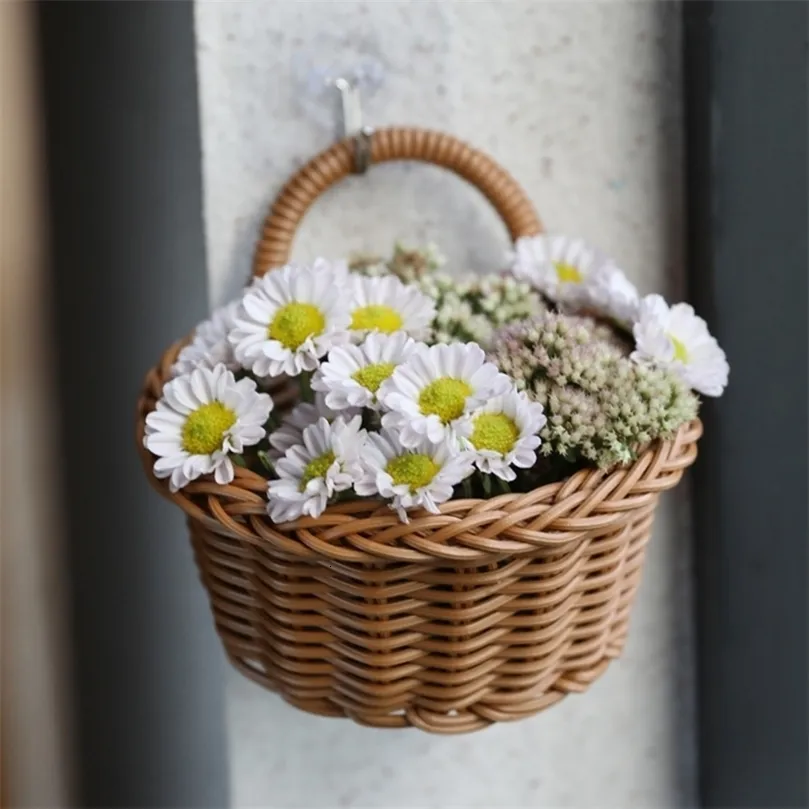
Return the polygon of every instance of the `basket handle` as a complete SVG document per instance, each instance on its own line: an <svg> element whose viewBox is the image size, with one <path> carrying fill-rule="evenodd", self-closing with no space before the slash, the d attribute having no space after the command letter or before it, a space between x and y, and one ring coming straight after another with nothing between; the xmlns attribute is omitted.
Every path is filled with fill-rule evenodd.
<svg viewBox="0 0 809 809"><path fill-rule="evenodd" d="M480 190L491 203L506 225L512 240L542 232L541 223L529 198L513 177L486 154L445 133L407 127L393 127L358 136L365 142L348 137L316 156L292 176L278 195L264 223L254 256L253 275L261 276L271 269L287 263L296 231L307 210L320 195L337 182L357 170L355 160L361 161L362 145L367 151L365 156L370 164L396 160L415 160L433 164L451 170ZM365 170L360 161L359 170Z"/></svg>

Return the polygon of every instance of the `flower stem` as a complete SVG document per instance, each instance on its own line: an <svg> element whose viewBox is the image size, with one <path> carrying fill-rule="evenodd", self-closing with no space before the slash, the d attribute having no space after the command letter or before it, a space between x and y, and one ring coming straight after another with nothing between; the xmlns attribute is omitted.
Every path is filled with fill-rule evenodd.
<svg viewBox="0 0 809 809"><path fill-rule="evenodd" d="M487 474L483 474L481 477L482 485L484 496L487 499L491 497L492 493L491 475Z"/></svg>
<svg viewBox="0 0 809 809"><path fill-rule="evenodd" d="M266 450L259 450L257 453L257 457L266 470L271 474L275 474L274 466Z"/></svg>
<svg viewBox="0 0 809 809"><path fill-rule="evenodd" d="M462 487L463 497L466 499L472 499L472 484L471 477L466 477L462 482Z"/></svg>
<svg viewBox="0 0 809 809"><path fill-rule="evenodd" d="M264 426L265 431L268 435L277 429L280 425L280 419L276 412L270 412L268 419Z"/></svg>
<svg viewBox="0 0 809 809"><path fill-rule="evenodd" d="M300 397L301 401L310 403L314 401L313 392L311 386L311 372L300 372L299 379L299 383Z"/></svg>

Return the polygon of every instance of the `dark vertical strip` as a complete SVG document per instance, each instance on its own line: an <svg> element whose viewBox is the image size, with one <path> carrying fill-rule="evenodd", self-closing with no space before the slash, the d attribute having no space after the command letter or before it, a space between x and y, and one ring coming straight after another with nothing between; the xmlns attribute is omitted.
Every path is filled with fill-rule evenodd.
<svg viewBox="0 0 809 809"><path fill-rule="evenodd" d="M809 802L809 729L807 651L807 490L807 222L808 174L807 3L770 2L684 2L689 240L691 297L728 353L731 369L730 385L723 399L705 406L706 433L695 473L695 495L698 638L700 780L703 805L721 807L805 807Z"/></svg>
<svg viewBox="0 0 809 809"><path fill-rule="evenodd" d="M181 514L150 491L136 457L133 434L135 402L144 373L170 342L185 333L206 311L206 284L201 203L201 166L192 3L169 2L53 3L40 4L39 15L57 329L63 452L52 459L63 471L67 503L76 683L80 806L225 807L228 799L223 704L223 662L195 570Z"/></svg>

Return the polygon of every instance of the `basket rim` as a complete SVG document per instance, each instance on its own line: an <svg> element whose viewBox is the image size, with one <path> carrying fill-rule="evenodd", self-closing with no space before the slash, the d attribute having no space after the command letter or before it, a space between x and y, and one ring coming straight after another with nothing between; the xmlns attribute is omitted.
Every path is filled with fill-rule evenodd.
<svg viewBox="0 0 809 809"><path fill-rule="evenodd" d="M364 499L331 505L317 518L307 517L281 525L272 524L266 510L267 477L237 466L234 480L227 485L216 484L211 474L198 479L176 493L170 492L167 480L156 478L153 472L154 457L143 445L146 415L154 409L174 360L187 338L172 345L146 375L137 406L136 441L145 473L155 490L182 509L189 518L226 537L261 544L269 542L285 552L304 557L316 557L346 562L422 562L429 561L478 562L484 559L566 549L588 537L620 535L625 527L652 514L660 493L677 485L685 470L694 462L703 428L699 418L681 427L672 438L654 441L632 464L610 470L582 469L567 478L524 493L507 493L488 499L452 499L440 505L438 515L420 509L409 512L410 523L402 523L383 501Z"/></svg>

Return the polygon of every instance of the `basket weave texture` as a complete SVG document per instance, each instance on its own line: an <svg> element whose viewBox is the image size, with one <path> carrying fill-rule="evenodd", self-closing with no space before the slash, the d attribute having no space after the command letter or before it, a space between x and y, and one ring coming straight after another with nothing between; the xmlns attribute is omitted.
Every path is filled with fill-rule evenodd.
<svg viewBox="0 0 809 809"><path fill-rule="evenodd" d="M487 500L451 500L436 515L417 511L406 525L383 503L365 500L330 506L321 516L276 526L266 514L266 478L238 467L233 483L223 486L202 478L174 494L152 474L153 457L141 446L146 415L153 410L181 344L165 353L159 365L148 373L138 405L137 438L145 470L155 488L186 512L198 568L209 595L215 623L229 659L242 672L304 711L329 716L345 716L365 725L395 728L412 726L438 733L462 733L535 714L572 692L583 692L622 651L659 494L675 486L696 455L700 421L684 426L672 440L655 442L630 466L611 471L581 470L566 480L523 494L506 494ZM449 168L476 185L493 202L513 237L539 232L539 220L518 184L488 157L445 134L393 128L376 133L371 140L371 161L419 159ZM297 224L321 192L353 170L352 144L343 141L312 160L284 187L266 222L253 267L257 275L286 261ZM297 391L281 379L273 395L278 407L291 403Z"/></svg>

